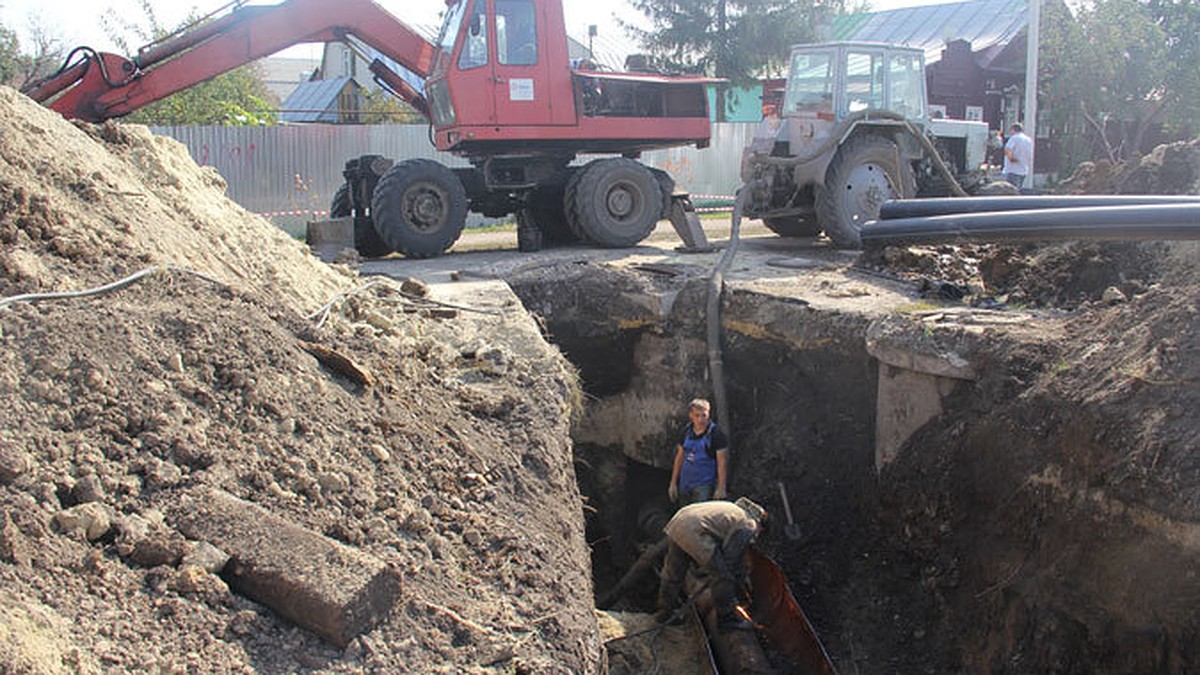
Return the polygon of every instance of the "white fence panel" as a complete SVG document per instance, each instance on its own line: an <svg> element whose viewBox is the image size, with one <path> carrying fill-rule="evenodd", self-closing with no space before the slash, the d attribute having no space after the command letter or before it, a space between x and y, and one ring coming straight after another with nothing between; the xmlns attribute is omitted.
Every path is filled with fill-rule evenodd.
<svg viewBox="0 0 1200 675"><path fill-rule="evenodd" d="M226 179L228 196L249 210L262 214L294 234L302 233L305 220L325 215L334 192L343 181L341 173L346 160L365 154L377 154L396 159L424 157L434 159L450 166L467 166L464 159L434 150L430 140L428 127L416 125L283 125L264 127L212 127L192 126L152 127L152 132L182 141L198 164L215 167ZM742 149L751 140L755 124L722 123L714 125L711 147L701 150L691 147L645 152L641 161L669 172L679 185L699 196L731 196L740 184L738 177Z"/></svg>

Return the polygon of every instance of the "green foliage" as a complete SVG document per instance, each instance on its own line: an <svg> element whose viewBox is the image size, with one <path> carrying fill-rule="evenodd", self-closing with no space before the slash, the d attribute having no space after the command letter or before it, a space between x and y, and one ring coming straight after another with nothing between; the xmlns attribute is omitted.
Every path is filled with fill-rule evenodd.
<svg viewBox="0 0 1200 675"><path fill-rule="evenodd" d="M362 103L361 122L365 124L423 124L428 121L408 104L385 92L381 91L369 92L365 91L361 93Z"/></svg>
<svg viewBox="0 0 1200 675"><path fill-rule="evenodd" d="M155 103L144 107L128 116L128 121L156 125L221 125L238 126L271 124L275 122L275 109L279 107L254 66L248 65L227 72L202 83L193 85ZM111 38L127 53L137 52L133 42L148 42L162 38L174 32L163 28L159 23L149 0L140 0L143 17L139 20L130 21L110 10L104 17L103 23ZM197 17L193 16L185 20L184 26L194 24Z"/></svg>
<svg viewBox="0 0 1200 675"><path fill-rule="evenodd" d="M626 24L626 28L664 66L673 70L705 74L728 79L735 84L743 84L758 77L780 75L786 67L790 46L812 40L812 26L813 6L812 0L632 0L632 5L651 21L651 29L640 29Z"/></svg>
<svg viewBox="0 0 1200 675"><path fill-rule="evenodd" d="M272 101L272 96L263 83L253 66L246 66L218 76L204 83L190 87L132 113L126 118L132 122L155 125L204 125L245 126L271 124L275 121L274 110L278 107Z"/></svg>
<svg viewBox="0 0 1200 675"><path fill-rule="evenodd" d="M1077 10L1073 21L1063 6L1048 2L1042 22L1043 36L1040 54L1043 101L1055 115L1054 126L1078 135L1086 142L1066 144L1067 164L1104 157L1117 162L1138 152L1149 130L1160 123L1169 134L1183 136L1200 131L1200 70L1194 65L1198 62L1197 37L1200 32L1200 11L1193 0L1099 0Z"/></svg>
<svg viewBox="0 0 1200 675"><path fill-rule="evenodd" d="M20 54L18 38L14 32L6 27L0 25L0 82L7 83L12 83L21 71Z"/></svg>

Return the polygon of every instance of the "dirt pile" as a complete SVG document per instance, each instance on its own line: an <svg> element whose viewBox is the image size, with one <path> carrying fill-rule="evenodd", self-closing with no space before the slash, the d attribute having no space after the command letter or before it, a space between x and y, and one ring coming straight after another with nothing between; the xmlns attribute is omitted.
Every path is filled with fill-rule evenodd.
<svg viewBox="0 0 1200 675"><path fill-rule="evenodd" d="M224 198L220 176L194 166L183 147L137 127L72 125L9 90L0 91L0 296L81 290L156 266L161 270L118 290L88 297L0 307L0 671L19 673L130 671L161 672L596 672L602 659L568 436L576 385L574 374L512 297L491 286L463 290L457 300L481 311L448 308L420 286L360 280L314 261L300 245ZM258 505L299 530L380 562L402 579L399 600L370 628L341 649L229 588L242 563L179 533L176 520L195 490L217 490Z"/></svg>
<svg viewBox="0 0 1200 675"><path fill-rule="evenodd" d="M1157 146L1149 155L1132 161L1115 163L1105 160L1094 162L1084 162L1054 190L1061 194L1156 194L1177 195L1200 194L1200 138Z"/></svg>

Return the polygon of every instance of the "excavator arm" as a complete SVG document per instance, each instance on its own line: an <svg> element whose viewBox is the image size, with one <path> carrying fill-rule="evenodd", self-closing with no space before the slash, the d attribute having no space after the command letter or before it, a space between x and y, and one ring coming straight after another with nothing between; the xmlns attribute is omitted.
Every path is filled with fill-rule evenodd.
<svg viewBox="0 0 1200 675"><path fill-rule="evenodd" d="M122 116L182 90L293 45L302 43L340 41L350 34L425 79L432 71L437 47L371 0L287 0L276 5L241 6L244 0L237 0L197 23L155 43L142 47L133 59L83 48L74 50L58 73L25 88L25 94L68 117L94 122ZM380 63L372 68L396 93L419 110L427 110L423 96Z"/></svg>

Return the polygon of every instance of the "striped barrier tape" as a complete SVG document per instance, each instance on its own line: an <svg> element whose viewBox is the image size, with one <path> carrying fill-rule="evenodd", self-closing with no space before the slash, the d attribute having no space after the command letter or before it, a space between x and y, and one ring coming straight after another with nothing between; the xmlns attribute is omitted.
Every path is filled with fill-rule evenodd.
<svg viewBox="0 0 1200 675"><path fill-rule="evenodd" d="M316 216L324 218L329 216L329 212L322 210L295 210L291 211L263 212L256 214L266 218L282 216Z"/></svg>

